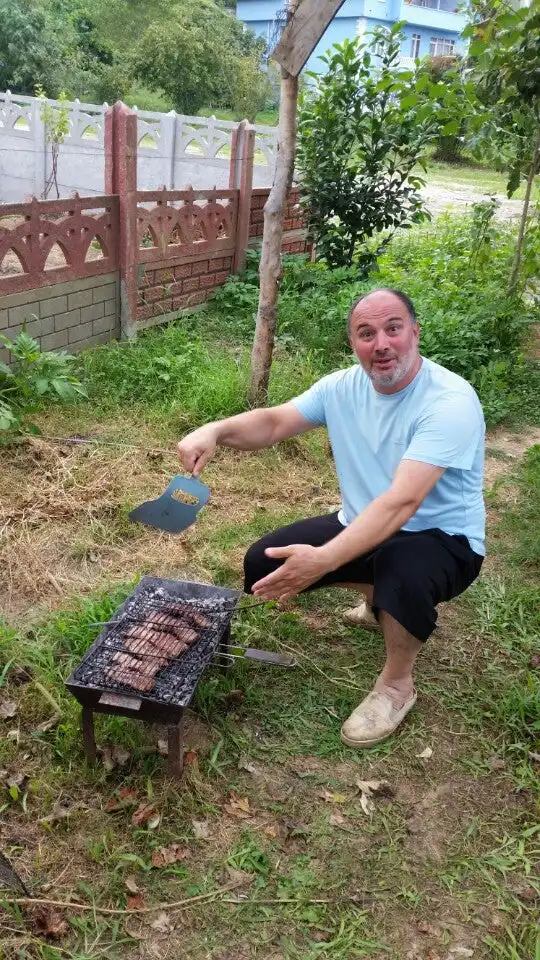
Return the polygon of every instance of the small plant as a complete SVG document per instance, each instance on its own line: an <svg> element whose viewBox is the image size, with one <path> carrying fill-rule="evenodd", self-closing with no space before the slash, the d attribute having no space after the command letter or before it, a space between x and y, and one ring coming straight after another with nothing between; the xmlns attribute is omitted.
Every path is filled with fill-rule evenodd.
<svg viewBox="0 0 540 960"><path fill-rule="evenodd" d="M46 143L50 145L51 151L51 169L41 197L45 200L54 186L56 193L56 198L60 196L58 185L58 161L60 148L69 132L70 127L68 101L66 94L62 92L58 98L58 105L54 106L48 102L45 91L40 84L36 88L36 96L40 102L40 117L44 125Z"/></svg>
<svg viewBox="0 0 540 960"><path fill-rule="evenodd" d="M69 368L75 358L64 352L42 352L37 342L23 330L13 341L0 334L0 341L10 352L13 358L12 367L0 361L0 442L10 439L16 434L27 433L39 434L39 428L27 418L41 407L43 400L64 403L69 403L87 395L81 384L71 373Z"/></svg>
<svg viewBox="0 0 540 960"><path fill-rule="evenodd" d="M426 147L442 132L449 132L451 91L445 83L432 84L420 65L408 72L400 72L399 65L402 37L399 23L389 29L377 28L368 47L359 38L334 45L322 59L327 70L322 76L312 75L314 88L302 96L299 123L298 167L302 177L302 202L305 206L310 235L317 242L317 254L334 267L357 265L359 274L365 276L372 269L398 228L408 228L429 218L419 192L424 183L417 171L417 164L425 170Z"/></svg>

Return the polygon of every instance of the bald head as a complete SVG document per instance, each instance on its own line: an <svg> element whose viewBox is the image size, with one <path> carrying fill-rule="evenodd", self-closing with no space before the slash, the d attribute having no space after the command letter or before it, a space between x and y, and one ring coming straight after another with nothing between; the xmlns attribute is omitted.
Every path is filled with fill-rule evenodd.
<svg viewBox="0 0 540 960"><path fill-rule="evenodd" d="M405 294L391 289L378 289L358 298L352 306L348 317L348 331L351 345L360 363L378 391L384 393L393 393L403 388L415 375L421 364L418 347L419 341L419 331L413 304Z"/></svg>
<svg viewBox="0 0 540 960"><path fill-rule="evenodd" d="M407 313L412 324L417 322L416 310L412 301L405 293L399 290L391 288L379 288L361 295L354 300L349 310L347 321L347 330L350 335L352 317L356 310L361 304L366 303L368 307L370 303L376 304L379 303L389 304L388 296L398 300Z"/></svg>

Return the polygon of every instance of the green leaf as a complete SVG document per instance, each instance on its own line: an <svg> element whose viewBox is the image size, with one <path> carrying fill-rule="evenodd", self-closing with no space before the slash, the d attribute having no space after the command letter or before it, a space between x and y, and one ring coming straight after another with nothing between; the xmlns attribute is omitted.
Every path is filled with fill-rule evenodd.
<svg viewBox="0 0 540 960"><path fill-rule="evenodd" d="M441 136L453 136L458 134L460 128L461 122L458 120L452 120L444 125L441 130Z"/></svg>

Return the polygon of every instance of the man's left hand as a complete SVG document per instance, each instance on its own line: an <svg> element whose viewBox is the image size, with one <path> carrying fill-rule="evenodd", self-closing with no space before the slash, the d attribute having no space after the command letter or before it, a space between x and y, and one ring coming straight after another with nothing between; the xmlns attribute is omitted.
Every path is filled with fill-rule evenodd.
<svg viewBox="0 0 540 960"><path fill-rule="evenodd" d="M252 592L262 600L279 600L283 601L295 596L320 579L329 569L322 557L320 548L302 544L294 544L289 546L270 548L265 549L266 556L277 559L286 559L278 569L253 585Z"/></svg>

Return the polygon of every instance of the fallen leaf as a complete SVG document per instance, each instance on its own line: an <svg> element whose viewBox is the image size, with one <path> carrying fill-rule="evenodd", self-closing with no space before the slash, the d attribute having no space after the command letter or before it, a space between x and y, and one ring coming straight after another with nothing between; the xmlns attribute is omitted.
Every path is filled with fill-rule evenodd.
<svg viewBox="0 0 540 960"><path fill-rule="evenodd" d="M139 797L137 792L135 789L126 787L119 790L117 794L108 801L104 808L105 812L115 812L137 804L139 801Z"/></svg>
<svg viewBox="0 0 540 960"><path fill-rule="evenodd" d="M540 763L540 753L535 752L533 751L529 751L528 756L529 759L534 762Z"/></svg>
<svg viewBox="0 0 540 960"><path fill-rule="evenodd" d="M450 949L449 953L450 957L474 957L474 952L472 949L461 946L457 946Z"/></svg>
<svg viewBox="0 0 540 960"><path fill-rule="evenodd" d="M106 772L111 772L115 769L115 764L112 758L112 752L111 747L107 745L103 747L98 749L98 752L101 756L103 766Z"/></svg>
<svg viewBox="0 0 540 960"><path fill-rule="evenodd" d="M338 813L333 813L329 818L329 824L332 826L340 827L347 824L347 822L345 818L342 814Z"/></svg>
<svg viewBox="0 0 540 960"><path fill-rule="evenodd" d="M275 828L268 826L263 829L263 833L268 837L271 839L275 839L278 837L278 833Z"/></svg>
<svg viewBox="0 0 540 960"><path fill-rule="evenodd" d="M198 770L198 756L197 752L193 750L188 750L184 755L184 767L190 767L195 770Z"/></svg>
<svg viewBox="0 0 540 960"><path fill-rule="evenodd" d="M140 940L146 939L146 932L141 924L141 920L134 916L128 917L124 925L124 929L128 936L133 939Z"/></svg>
<svg viewBox="0 0 540 960"><path fill-rule="evenodd" d="M145 906L142 896L139 894L127 898L127 909L132 910L139 910Z"/></svg>
<svg viewBox="0 0 540 960"><path fill-rule="evenodd" d="M168 741L164 739L158 739L158 751L160 755L164 756L168 756Z"/></svg>
<svg viewBox="0 0 540 960"><path fill-rule="evenodd" d="M176 844L172 844L167 847L162 847L152 853L152 867L157 868L164 867L181 861L186 859L190 856L190 852L187 847Z"/></svg>
<svg viewBox="0 0 540 960"><path fill-rule="evenodd" d="M502 758L494 756L494 757L489 758L487 762L491 769L496 770L501 770L505 768L505 762Z"/></svg>
<svg viewBox="0 0 540 960"><path fill-rule="evenodd" d="M5 780L5 784L8 789L15 788L20 792L24 793L29 783L30 778L22 772L17 774L8 774Z"/></svg>
<svg viewBox="0 0 540 960"><path fill-rule="evenodd" d="M54 908L43 905L31 905L26 910L26 915L30 922L36 934L54 939L59 939L68 934L70 930L69 925L60 912Z"/></svg>
<svg viewBox="0 0 540 960"><path fill-rule="evenodd" d="M143 826L156 815L157 811L154 804L141 803L132 815L131 822L135 826Z"/></svg>
<svg viewBox="0 0 540 960"><path fill-rule="evenodd" d="M55 713L47 720L42 722L35 727L35 732L41 733L43 732L47 732L52 729L60 722L61 718L61 713Z"/></svg>
<svg viewBox="0 0 540 960"><path fill-rule="evenodd" d="M157 811L148 819L147 824L148 829L155 829L158 827L161 820L161 816Z"/></svg>
<svg viewBox="0 0 540 960"><path fill-rule="evenodd" d="M430 747L426 747L421 753L417 754L416 755L417 758L422 759L429 759L432 757L433 753L433 749Z"/></svg>
<svg viewBox="0 0 540 960"><path fill-rule="evenodd" d="M159 913L155 920L150 924L151 928L160 933L167 934L171 933L175 928L166 912L164 912Z"/></svg>
<svg viewBox="0 0 540 960"><path fill-rule="evenodd" d="M195 838L197 839L206 840L210 838L210 826L208 821L193 820L192 823Z"/></svg>
<svg viewBox="0 0 540 960"><path fill-rule="evenodd" d="M250 808L249 799L246 797L243 798L231 791L229 794L229 803L225 804L223 808L228 814L239 819L246 819L252 817L252 812Z"/></svg>
<svg viewBox="0 0 540 960"><path fill-rule="evenodd" d="M239 870L227 865L225 869L225 874L224 879L226 883L232 883L235 887L246 886L250 885L255 880L255 875L242 870Z"/></svg>
<svg viewBox="0 0 540 960"><path fill-rule="evenodd" d="M37 822L42 823L47 823L52 825L64 819L68 818L75 808L59 802L57 802L53 807L49 815L42 818Z"/></svg>
<svg viewBox="0 0 540 960"><path fill-rule="evenodd" d="M8 731L6 735L6 739L18 743L20 739L20 733L19 729L13 729L9 731Z"/></svg>
<svg viewBox="0 0 540 960"><path fill-rule="evenodd" d="M424 934L433 936L437 938L440 934L439 930L431 924L425 921L421 921L417 924L417 928L419 932Z"/></svg>
<svg viewBox="0 0 540 960"><path fill-rule="evenodd" d="M241 758L238 763L238 770L244 770L252 775L259 776L261 773L260 769L254 764L246 758Z"/></svg>
<svg viewBox="0 0 540 960"><path fill-rule="evenodd" d="M140 892L140 888L139 888L137 883L135 877L129 875L124 882L126 887L129 892L134 895Z"/></svg>
<svg viewBox="0 0 540 960"><path fill-rule="evenodd" d="M323 789L317 793L319 797L327 802L341 804L347 802L348 798L345 794L337 793L328 790L325 788L321 788Z"/></svg>
<svg viewBox="0 0 540 960"><path fill-rule="evenodd" d="M13 718L16 714L18 709L18 705L16 701L10 700L4 700L0 705L0 719L9 719Z"/></svg>
<svg viewBox="0 0 540 960"><path fill-rule="evenodd" d="M534 654L530 659L529 664L532 669L536 669L536 668L540 667L540 654Z"/></svg>
<svg viewBox="0 0 540 960"><path fill-rule="evenodd" d="M130 760L131 756L130 752L120 745L114 745L112 752L112 762L122 767Z"/></svg>
<svg viewBox="0 0 540 960"><path fill-rule="evenodd" d="M373 811L375 806L372 797L390 797L394 796L394 790L387 781L383 780L363 781L358 778L355 782L360 792L360 804L363 811L366 815L370 815Z"/></svg>

